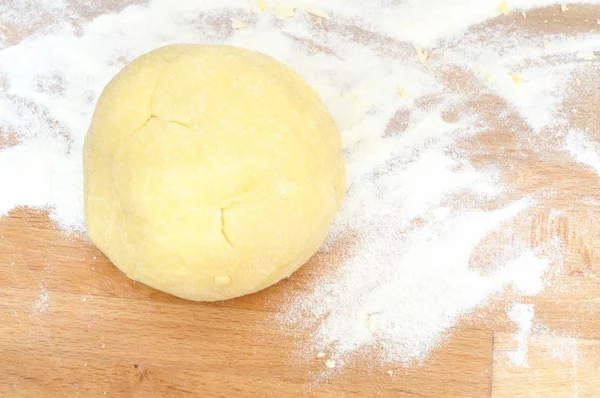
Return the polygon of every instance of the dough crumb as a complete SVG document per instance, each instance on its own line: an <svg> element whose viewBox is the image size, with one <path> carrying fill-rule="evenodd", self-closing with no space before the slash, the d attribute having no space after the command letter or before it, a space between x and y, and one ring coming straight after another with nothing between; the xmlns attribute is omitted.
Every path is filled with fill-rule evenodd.
<svg viewBox="0 0 600 398"><path fill-rule="evenodd" d="M216 276L215 278L214 276L214 281L215 285L220 286L224 286L229 285L231 281L229 277L227 276Z"/></svg>
<svg viewBox="0 0 600 398"><path fill-rule="evenodd" d="M234 30L237 30L245 28L247 25L243 22L235 18L231 18L231 25Z"/></svg>
<svg viewBox="0 0 600 398"><path fill-rule="evenodd" d="M508 5L505 0L502 0L498 6L497 5L496 11L505 15L508 15L510 11Z"/></svg>
<svg viewBox="0 0 600 398"><path fill-rule="evenodd" d="M269 8L265 0L256 0L252 3L251 8L254 13L268 12Z"/></svg>
<svg viewBox="0 0 600 398"><path fill-rule="evenodd" d="M560 5L561 11L562 13L563 11L563 13L568 11L569 9L567 5L566 4L562 4Z"/></svg>
<svg viewBox="0 0 600 398"><path fill-rule="evenodd" d="M333 360L327 360L325 364L327 368L331 368L330 369L335 367L336 366L336 362Z"/></svg>
<svg viewBox="0 0 600 398"><path fill-rule="evenodd" d="M295 15L295 11L296 7L290 4L282 2L278 2L277 4L276 2L274 9L274 13L277 17L281 19L285 19L293 17Z"/></svg>
<svg viewBox="0 0 600 398"><path fill-rule="evenodd" d="M512 71L508 73L511 77L516 86L520 85L521 81L520 77L513 72Z"/></svg>
<svg viewBox="0 0 600 398"><path fill-rule="evenodd" d="M417 55L418 60L421 64L425 64L426 60L427 61L429 54L427 51L423 51L421 48L417 47L415 50Z"/></svg>
<svg viewBox="0 0 600 398"><path fill-rule="evenodd" d="M485 78L486 82L490 83L494 81L494 77L493 77L492 73L487 73L485 76Z"/></svg>
<svg viewBox="0 0 600 398"><path fill-rule="evenodd" d="M320 353L317 353L317 358L322 358L326 356L326 353L322 352L318 352Z"/></svg>
<svg viewBox="0 0 600 398"><path fill-rule="evenodd" d="M527 17L526 11L522 11L522 13L521 13L524 19L528 18Z"/></svg>
<svg viewBox="0 0 600 398"><path fill-rule="evenodd" d="M397 89L398 96L402 98L406 98L407 96L406 90L405 89L400 87L400 88Z"/></svg>
<svg viewBox="0 0 600 398"><path fill-rule="evenodd" d="M372 333L374 333L377 329L378 314L372 314L368 316L367 324L368 330Z"/></svg>
<svg viewBox="0 0 600 398"><path fill-rule="evenodd" d="M305 7L305 11L309 14L316 17L323 19L328 20L330 19L329 15L322 9L315 7L314 7L308 6L310 7Z"/></svg>
<svg viewBox="0 0 600 398"><path fill-rule="evenodd" d="M392 370L388 370L386 373L391 376L393 375L393 371Z"/></svg>

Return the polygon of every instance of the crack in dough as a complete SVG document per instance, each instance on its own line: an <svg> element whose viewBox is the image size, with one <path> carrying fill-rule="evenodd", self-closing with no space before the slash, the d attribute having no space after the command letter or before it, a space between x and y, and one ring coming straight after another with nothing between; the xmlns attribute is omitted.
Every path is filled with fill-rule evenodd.
<svg viewBox="0 0 600 398"><path fill-rule="evenodd" d="M225 215L225 210L228 208L222 208L220 209L221 229L221 233L224 238L231 248L235 247L227 233L225 229L226 228Z"/></svg>
<svg viewBox="0 0 600 398"><path fill-rule="evenodd" d="M185 127L189 129L194 132L198 132L198 130L182 122L174 120L168 120L170 121L166 121L166 123L170 123L179 125L183 127ZM159 120L161 120L160 118Z"/></svg>
<svg viewBox="0 0 600 398"><path fill-rule="evenodd" d="M168 58L162 57L165 63L162 65L154 83L154 88L150 96L150 107L149 111L152 116L155 116L153 102L154 104L154 99L158 86L160 79L165 72L166 69L170 63L187 54L194 50L190 48L186 50L172 58Z"/></svg>

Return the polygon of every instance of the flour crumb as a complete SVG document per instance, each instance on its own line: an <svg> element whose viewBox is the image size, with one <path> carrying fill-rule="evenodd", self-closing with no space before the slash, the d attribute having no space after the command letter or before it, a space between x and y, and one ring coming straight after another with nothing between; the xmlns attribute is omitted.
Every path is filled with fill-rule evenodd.
<svg viewBox="0 0 600 398"><path fill-rule="evenodd" d="M387 370L386 373L387 374L390 376L393 376L393 371L391 370Z"/></svg>
<svg viewBox="0 0 600 398"><path fill-rule="evenodd" d="M240 20L235 18L231 18L231 25L234 30L239 30L245 28L247 25L243 22Z"/></svg>
<svg viewBox="0 0 600 398"><path fill-rule="evenodd" d="M368 330L372 333L373 333L377 330L378 322L378 314L372 314L368 316L367 324Z"/></svg>
<svg viewBox="0 0 600 398"><path fill-rule="evenodd" d="M504 0L502 0L496 9L497 12L506 15L508 15L510 11L507 2Z"/></svg>
<svg viewBox="0 0 600 398"><path fill-rule="evenodd" d="M323 352L319 352L318 354L317 352L317 358L324 358L326 355L327 354Z"/></svg>
<svg viewBox="0 0 600 398"><path fill-rule="evenodd" d="M565 4L561 4L560 6L561 12L565 13L566 12L569 10L568 6Z"/></svg>
<svg viewBox="0 0 600 398"><path fill-rule="evenodd" d="M295 14L296 7L293 5L289 3L285 2L277 2L274 6L274 14L280 19L287 19L293 17Z"/></svg>
<svg viewBox="0 0 600 398"><path fill-rule="evenodd" d="M325 362L326 367L330 369L334 368L336 365L336 361L330 359Z"/></svg>
<svg viewBox="0 0 600 398"><path fill-rule="evenodd" d="M269 11L269 7L265 0L255 0L255 1L251 3L251 10L255 13L262 13L267 12Z"/></svg>
<svg viewBox="0 0 600 398"><path fill-rule="evenodd" d="M511 71L509 74L514 84L518 86L519 85L521 84L521 80L519 76L515 73Z"/></svg>
<svg viewBox="0 0 600 398"><path fill-rule="evenodd" d="M315 17L317 17L325 20L329 20L330 18L329 14L325 11L323 9L311 6L304 7L304 9L308 14L309 14Z"/></svg>
<svg viewBox="0 0 600 398"><path fill-rule="evenodd" d="M425 64L429 56L429 55L428 51L425 51L418 47L414 49L416 50L415 51L417 56L417 60L422 64Z"/></svg>

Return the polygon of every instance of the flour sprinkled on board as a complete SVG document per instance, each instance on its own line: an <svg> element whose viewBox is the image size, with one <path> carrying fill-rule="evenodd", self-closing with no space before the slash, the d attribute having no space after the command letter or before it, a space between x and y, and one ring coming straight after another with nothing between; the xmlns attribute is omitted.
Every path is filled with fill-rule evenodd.
<svg viewBox="0 0 600 398"><path fill-rule="evenodd" d="M572 155L574 159L583 164L600 175L600 143L593 141L584 131L572 130L565 136L564 149Z"/></svg>
<svg viewBox="0 0 600 398"><path fill-rule="evenodd" d="M404 2L344 0L316 2L230 1L156 0L82 23L80 8L63 2L36 1L36 7L11 0L0 8L0 19L9 29L0 33L0 216L20 206L48 210L51 218L66 232L84 232L82 201L81 154L83 139L96 101L103 87L128 61L158 46L179 42L234 44L268 54L296 69L317 91L341 127L348 178L347 195L321 253L338 259L310 284L308 292L289 292L276 325L311 330L315 341L305 353L313 359L315 350L328 353L324 370L343 367L343 356L372 347L383 347L381 359L409 363L425 359L460 318L510 287L520 295L535 295L544 289L544 281L560 260L559 245L552 251L529 247L513 237L510 226L536 209L552 192L547 189L514 187L507 183L507 170L519 173L525 152L506 152L501 142L491 154L482 143L492 132L541 158L561 155L599 173L599 147L586 130L571 127L571 119L581 111L565 105L596 69L600 37L595 31L561 32L559 27L531 36L526 25L536 17L529 9L551 5L559 12L558 2L547 0L457 0L408 0ZM514 363L522 365L534 308L515 303L509 315L522 329ZM49 14L54 21L42 29L27 21L45 20ZM16 41L18 29L36 33ZM38 300L43 311L49 297Z"/></svg>
<svg viewBox="0 0 600 398"><path fill-rule="evenodd" d="M40 294L33 307L33 313L36 314L40 314L46 312L49 307L50 296L49 295L44 289L42 293Z"/></svg>
<svg viewBox="0 0 600 398"><path fill-rule="evenodd" d="M528 341L531 330L534 313L533 305L529 304L514 303L508 314L511 321L515 323L517 327L517 331L515 337L517 348L513 351L507 353L511 363L515 366L524 367L528 367L527 355L528 351Z"/></svg>
<svg viewBox="0 0 600 398"><path fill-rule="evenodd" d="M566 335L550 331L546 326L534 325L533 332L530 338L530 340L536 344L536 347L539 347L547 352L552 359L561 362L572 362L577 360L577 339L581 336Z"/></svg>

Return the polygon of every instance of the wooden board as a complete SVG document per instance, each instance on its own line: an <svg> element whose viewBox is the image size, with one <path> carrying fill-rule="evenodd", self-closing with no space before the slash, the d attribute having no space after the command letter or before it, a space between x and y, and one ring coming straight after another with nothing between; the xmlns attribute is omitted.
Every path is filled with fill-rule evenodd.
<svg viewBox="0 0 600 398"><path fill-rule="evenodd" d="M550 287L539 296L520 301L534 306L537 319L553 331L553 335L533 333L529 339L529 368L511 367L506 353L514 348L516 329L506 318L506 303L500 298L471 316L464 317L424 365L408 367L379 365L373 356L352 357L344 370L323 378L324 360L316 358L306 360L298 357L299 348L310 349L308 336L279 326L273 319L289 289L303 289L323 265L337 262L336 253L322 253L290 278L265 291L236 300L210 304L186 302L126 279L94 246L78 237L66 237L52 226L45 214L21 209L0 220L0 396L258 396L427 396L498 397L561 396L600 397L600 267L598 263L600 244L600 209L583 199L592 197L600 201L600 177L560 153L541 158L538 153L524 152L514 134L508 134L502 124L495 129L459 144L471 153L476 166L495 166L502 171L502 179L518 194L552 188L556 195L545 199L511 226L514 239L536 247L560 237L566 261ZM572 6L567 14L554 7L530 13L525 21L518 14L504 17L517 28L530 32L587 32L595 23L600 8ZM567 106L581 110L570 123L581 128L598 119L598 82L585 81L585 95L570 99ZM488 111L492 119L504 105L498 98L482 97L472 104ZM469 88L469 78L459 73L447 75L460 86ZM480 257L493 255L493 241L477 250ZM91 18L96 12L92 8L82 13L80 18ZM561 209L561 216L552 216L552 209ZM32 25L26 34L40 28ZM564 353L555 351L564 345Z"/></svg>
<svg viewBox="0 0 600 398"><path fill-rule="evenodd" d="M272 317L285 291L309 277L316 263L309 265L293 277L264 292L232 301L209 304L188 302L156 291L126 278L93 245L76 238L66 238L41 215L18 210L8 218L0 219L0 361L0 378L7 377L0 385L0 394L31 396L48 394L97 395L106 391L107 395L178 396L184 393L206 396L280 396L305 393L324 396L387 394L399 396L426 395L486 396L490 394L493 332L488 329L466 328L459 331L421 367L405 369L398 366L378 368L364 358L353 362L342 372L324 381L316 377L325 366L322 358L307 362L294 359L301 336L275 326Z"/></svg>

